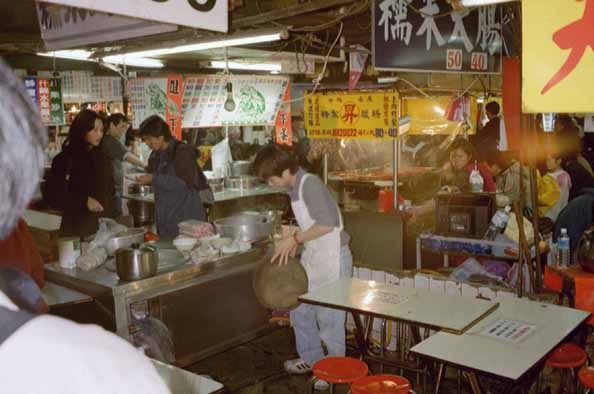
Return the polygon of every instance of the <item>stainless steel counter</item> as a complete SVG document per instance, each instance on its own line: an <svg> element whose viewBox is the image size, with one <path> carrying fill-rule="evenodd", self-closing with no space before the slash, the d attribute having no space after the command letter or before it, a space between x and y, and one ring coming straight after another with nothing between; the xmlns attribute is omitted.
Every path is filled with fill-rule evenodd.
<svg viewBox="0 0 594 394"><path fill-rule="evenodd" d="M115 308L116 333L124 339L130 340L129 328L132 320L130 306L135 303L147 301L153 305L158 304L157 312L151 310L151 314L162 319L171 331L174 341L178 365L186 365L254 337L268 329L268 311L258 304L252 287L253 273L258 265L268 254L271 244L265 243L255 246L251 251L220 258L215 261L200 265L195 265L189 261L151 278L132 282L120 281L116 274L103 267L87 272L78 269L66 270L55 264L46 265L46 280L95 297L108 294L113 297Z"/></svg>
<svg viewBox="0 0 594 394"><path fill-rule="evenodd" d="M214 193L215 202L220 202L247 197L260 196L270 194L287 194L284 190L278 188L274 188L267 185L263 185L252 189L242 190L235 190L227 189L221 192ZM123 197L127 199L154 203L154 193L146 196L142 196L138 194L125 193Z"/></svg>

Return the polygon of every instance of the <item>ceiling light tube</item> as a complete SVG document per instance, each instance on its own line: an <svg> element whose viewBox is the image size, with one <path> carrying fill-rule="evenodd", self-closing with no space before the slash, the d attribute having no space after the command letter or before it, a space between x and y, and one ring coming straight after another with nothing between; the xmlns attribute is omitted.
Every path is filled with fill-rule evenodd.
<svg viewBox="0 0 594 394"><path fill-rule="evenodd" d="M280 72L282 69L282 65L277 63L248 63L228 62L228 69L242 70L257 71ZM221 69L225 69L227 64L225 61L213 61L209 64L212 68Z"/></svg>
<svg viewBox="0 0 594 394"><path fill-rule="evenodd" d="M107 56L101 59L106 63L123 65L124 63L128 66L152 68L160 68L164 67L163 62L159 60L135 57L133 58L121 55L116 55L112 56ZM62 59L86 61L92 62L96 62L99 60L91 58L92 53L90 51L82 50L58 50L60 51L48 52L41 52L36 54L39 56L60 58Z"/></svg>
<svg viewBox="0 0 594 394"><path fill-rule="evenodd" d="M183 53L202 51L211 49L238 46L277 41L288 37L287 31L278 31L276 32L269 32L257 35L241 36L230 36L210 39L189 44L165 48L150 49L132 52L126 52L125 55L129 57L151 57Z"/></svg>
<svg viewBox="0 0 594 394"><path fill-rule="evenodd" d="M471 7L484 6L513 1L514 0L459 0L460 5L461 5L465 7Z"/></svg>

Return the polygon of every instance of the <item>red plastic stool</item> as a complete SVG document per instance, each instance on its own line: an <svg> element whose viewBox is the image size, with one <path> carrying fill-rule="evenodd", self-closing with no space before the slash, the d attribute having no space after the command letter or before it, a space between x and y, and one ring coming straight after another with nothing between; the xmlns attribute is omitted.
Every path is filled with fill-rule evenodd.
<svg viewBox="0 0 594 394"><path fill-rule="evenodd" d="M351 394L407 394L410 392L411 386L410 382L406 378L395 375L375 375L373 376L368 376L355 381L351 386Z"/></svg>
<svg viewBox="0 0 594 394"><path fill-rule="evenodd" d="M575 376L575 369L584 365L587 360L587 354L582 348L572 343L564 343L552 351L545 363L545 365L553 368L561 369L561 378L560 387L570 387L571 392L575 392L576 387ZM572 379L568 382L566 382L568 370Z"/></svg>
<svg viewBox="0 0 594 394"><path fill-rule="evenodd" d="M312 394L314 385L317 380L322 380L328 382L330 385L330 393L333 394L334 390L334 384L349 384L368 375L368 367L366 363L360 360L348 357L327 357L315 363L312 369L314 375L308 387L308 392Z"/></svg>
<svg viewBox="0 0 594 394"><path fill-rule="evenodd" d="M584 387L588 389L587 392L590 392L591 389L594 389L594 367L590 366L585 366L580 369L580 370L578 374L578 377L581 383Z"/></svg>

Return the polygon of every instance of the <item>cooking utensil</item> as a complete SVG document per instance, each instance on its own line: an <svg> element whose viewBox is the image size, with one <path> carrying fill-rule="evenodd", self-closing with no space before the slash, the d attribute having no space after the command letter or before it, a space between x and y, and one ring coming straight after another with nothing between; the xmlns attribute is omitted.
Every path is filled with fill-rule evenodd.
<svg viewBox="0 0 594 394"><path fill-rule="evenodd" d="M231 239L244 242L256 242L267 238L272 234L273 228L273 221L268 217L261 215L238 215L216 220L214 223L218 233L223 237L231 238Z"/></svg>
<svg viewBox="0 0 594 394"><path fill-rule="evenodd" d="M221 192L224 191L225 185L225 179L223 178L208 178L208 184L210 187L213 193Z"/></svg>
<svg viewBox="0 0 594 394"><path fill-rule="evenodd" d="M155 208L155 204L150 202L134 200L129 200L128 204L129 212L133 217L135 226L141 226L150 225L154 223Z"/></svg>
<svg viewBox="0 0 594 394"><path fill-rule="evenodd" d="M246 211L241 214L250 215L257 215L264 216L268 218L272 221L273 227L273 231L275 234L279 233L281 228L282 222L282 218L285 212L281 210L268 210L266 211Z"/></svg>
<svg viewBox="0 0 594 394"><path fill-rule="evenodd" d="M298 297L306 293L308 289L308 278L306 272L300 263L299 259L290 257L287 265L270 264L270 256L266 259L264 259L256 269L253 281L253 286L256 297L262 306L269 309L276 310L289 310L294 308L299 305Z"/></svg>
<svg viewBox="0 0 594 394"><path fill-rule="evenodd" d="M144 241L144 237L146 230L143 228L133 228L121 232L112 237L107 241L106 246L108 256L113 256L118 249L123 248L129 247L133 244L139 244Z"/></svg>
<svg viewBox="0 0 594 394"><path fill-rule="evenodd" d="M139 244L134 244L129 247L116 250L116 271L120 279L126 281L133 281L148 278L156 275L159 262L158 252L153 246L149 245L140 246Z"/></svg>
<svg viewBox="0 0 594 394"><path fill-rule="evenodd" d="M245 161L242 160L238 161L233 161L231 164L231 175L234 177L249 175L251 168L252 163L249 161Z"/></svg>
<svg viewBox="0 0 594 394"><path fill-rule="evenodd" d="M240 190L252 189L260 185L260 181L257 177L253 176L238 176L236 177L231 177L225 178L225 188L229 189Z"/></svg>
<svg viewBox="0 0 594 394"><path fill-rule="evenodd" d="M132 194L138 194L142 196L146 196L150 194L152 194L152 187L151 185L133 184L130 187L130 189Z"/></svg>

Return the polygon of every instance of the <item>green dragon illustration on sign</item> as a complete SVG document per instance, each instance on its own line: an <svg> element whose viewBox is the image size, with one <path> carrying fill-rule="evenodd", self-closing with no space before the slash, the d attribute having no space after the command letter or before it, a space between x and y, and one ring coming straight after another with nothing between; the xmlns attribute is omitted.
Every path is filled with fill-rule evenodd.
<svg viewBox="0 0 594 394"><path fill-rule="evenodd" d="M170 99L168 99L164 90L160 88L157 84L151 83L147 89L147 94L150 98L150 107L153 112L164 115L166 114L165 105L167 105L167 111L171 116L178 116L180 111L178 106L175 102Z"/></svg>
<svg viewBox="0 0 594 394"><path fill-rule="evenodd" d="M246 115L250 117L255 118L265 113L266 107L266 103L263 94L252 86L245 86L240 89L239 102L239 110Z"/></svg>

